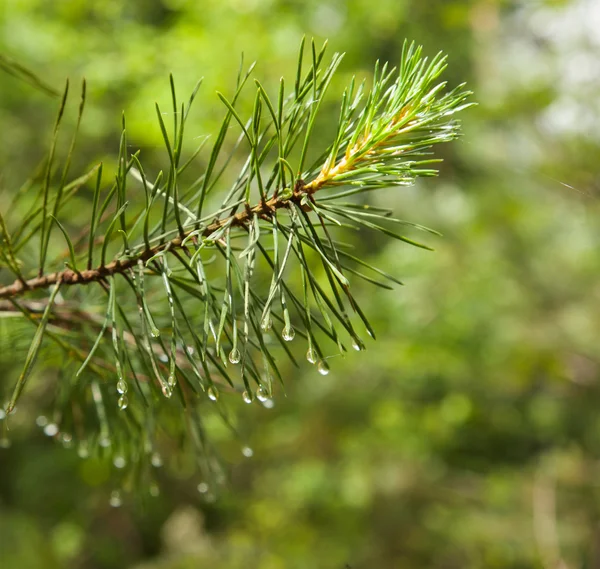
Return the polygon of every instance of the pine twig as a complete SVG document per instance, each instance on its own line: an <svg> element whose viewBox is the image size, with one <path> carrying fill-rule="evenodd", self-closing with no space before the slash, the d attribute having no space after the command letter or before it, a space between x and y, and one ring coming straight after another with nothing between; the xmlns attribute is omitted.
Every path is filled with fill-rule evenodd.
<svg viewBox="0 0 600 569"><path fill-rule="evenodd" d="M191 230L165 243L146 249L134 256L116 260L108 264L90 270L76 271L69 269L44 275L26 280L17 279L11 284L0 288L0 299L14 298L35 290L48 288L60 281L63 286L76 285L84 285L104 280L109 277L119 274L123 274L135 267L139 261L145 262L161 253L182 248L185 240L193 232ZM270 219L274 211L284 208L289 208L292 203L300 204L303 198L308 195L302 184L298 184L291 197L275 197L208 225L200 235L207 237L219 229L226 226L246 227L249 220L255 215L263 219Z"/></svg>
<svg viewBox="0 0 600 569"><path fill-rule="evenodd" d="M329 374L328 349L344 353L346 336L357 351L365 348L361 329L375 339L375 332L350 287L349 274L386 290L402 281L352 253L349 245L339 240L342 228L375 231L417 247L430 248L397 231L397 227L436 232L393 216L391 210L353 199L382 188L412 185L417 178L437 175L430 148L459 137L460 124L452 116L470 105L463 84L448 92L438 79L447 64L442 54L429 61L414 44L405 43L398 71L377 64L370 89L352 80L342 96L336 137L312 165L308 163L318 113L342 56L336 53L324 67L325 44L319 51L313 41L305 70L303 40L293 88L287 96L283 78L273 100L257 80L251 117L243 119L235 106L251 72L240 71L233 97L218 96L227 111L199 178L183 188L184 175L208 139L185 162L181 160L186 120L200 82L185 105L178 101L172 76L172 130L155 106L169 164L151 183L137 154L129 155L124 117L114 182L105 188L102 164L66 184L76 131L56 187L53 163L58 160L57 136L67 97L65 88L42 177L26 187L39 193L11 236L10 223L1 216L0 268L11 272L14 282L0 287L0 310L21 315L37 329L8 410L13 408L31 373L46 336L66 354L66 378L57 385L56 421L65 432L76 422L79 443L105 454L110 447L125 453L139 474L166 420L170 435L193 446L207 476L212 464L198 404L218 400L220 391L241 392L245 403L266 402L274 395L274 381L284 382L283 360L299 365L289 343L298 338L307 345L306 359L323 375ZM88 231L71 240L68 221L59 219L66 203L95 177ZM216 196L227 171L246 145L247 152L229 189ZM40 245L39 264L19 257L37 239ZM68 256L54 254L54 240L66 241ZM74 417L74 408L98 419L83 422ZM143 199L131 190L130 177L142 187ZM119 253L108 253L113 239L122 240ZM83 83L77 126L83 112L86 89ZM239 136L233 145L226 139L237 124ZM205 207L218 200L221 204L208 216ZM67 265L51 274L44 267Z"/></svg>

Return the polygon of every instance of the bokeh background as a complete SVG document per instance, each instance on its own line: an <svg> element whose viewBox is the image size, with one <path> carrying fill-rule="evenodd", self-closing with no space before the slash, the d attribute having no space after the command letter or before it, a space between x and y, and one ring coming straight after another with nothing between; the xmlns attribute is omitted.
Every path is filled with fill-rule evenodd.
<svg viewBox="0 0 600 569"><path fill-rule="evenodd" d="M301 36L329 38L331 49L348 53L331 91L339 95L352 74L369 77L376 59L397 63L405 37L423 44L428 54L443 50L451 56L446 77L452 85L467 80L479 105L463 115L465 138L440 150L445 160L440 176L408 188L383 190L377 200L393 206L400 216L441 230L431 253L375 238L355 242L360 254L403 279L407 286L384 294L356 281L355 291L380 336L365 352L331 360L332 373L322 378L310 366L288 371L287 396L279 395L272 409L230 403L241 424L237 447L250 446L254 456L226 455L227 484L214 502L204 500L192 475L167 458L157 473L161 494L111 507L112 470L101 461L85 460L46 437L35 424L36 409L22 409L8 449L0 449L0 566L20 568L251 569L600 568L600 206L600 3L595 0L129 0L64 0L6 0L0 4L0 51L24 64L59 90L67 76L75 86L86 77L89 95L75 167L82 168L117 153L122 110L126 113L132 146L142 148L147 161L164 154L153 103L169 101L168 73L173 72L180 93L188 93L200 76L206 77L187 132L192 139L216 130L223 112L214 90L231 91L242 51L248 61L259 60L256 74L272 90L282 74L292 79ZM5 193L28 177L47 147L58 102L6 74L0 74L0 183ZM2 383L15 380L11 338L2 338ZM231 435L216 421L208 427L215 444L231 444ZM75 96L66 120L75 122Z"/></svg>

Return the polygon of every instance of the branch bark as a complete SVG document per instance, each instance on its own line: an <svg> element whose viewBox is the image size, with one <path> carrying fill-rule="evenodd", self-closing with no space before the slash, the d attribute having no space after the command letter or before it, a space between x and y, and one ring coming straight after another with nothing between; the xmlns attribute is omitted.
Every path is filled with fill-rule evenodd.
<svg viewBox="0 0 600 569"><path fill-rule="evenodd" d="M103 280L110 276L123 273L136 266L139 261L146 261L160 252L181 248L183 241L195 230L191 230L171 240L142 251L138 254L124 259L118 259L110 263L93 269L78 271L67 269L22 281L18 279L11 284L0 288L0 299L14 298L39 289L45 289L55 284L60 280L63 286L78 285L84 285ZM201 234L206 237L225 225L230 224L234 226L245 226L249 219L256 214L263 218L270 218L275 210L289 208L291 204L299 205L302 198L309 194L303 181L299 180L295 187L291 197L274 197L230 216L216 221L206 227Z"/></svg>

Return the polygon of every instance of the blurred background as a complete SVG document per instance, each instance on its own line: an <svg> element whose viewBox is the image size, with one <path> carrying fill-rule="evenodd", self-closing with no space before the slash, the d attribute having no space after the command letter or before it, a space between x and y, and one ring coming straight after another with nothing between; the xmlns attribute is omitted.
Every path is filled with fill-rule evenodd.
<svg viewBox="0 0 600 569"><path fill-rule="evenodd" d="M383 190L377 198L403 217L442 231L431 253L379 238L355 242L360 254L404 280L406 287L383 293L357 281L353 289L380 336L364 352L330 360L332 372L324 378L307 365L288 370L287 395L279 394L272 409L230 402L244 437L225 461L228 482L215 501L206 500L193 477L167 457L156 473L160 486L147 498L108 502L114 486L111 467L56 444L34 424L40 409L23 409L9 449L0 449L0 566L20 568L251 569L600 568L600 256L597 249L600 238L600 3L595 0L129 0L63 0L8 0L0 5L0 52L28 67L59 91L68 76L76 89L83 76L88 81L88 103L73 173L118 153L121 112L126 111L131 146L142 149L147 161L164 154L153 106L169 102L169 72L184 97L202 75L206 78L186 130L191 140L216 131L223 113L214 90L232 91L242 51L247 61L259 60L256 74L273 92L281 74L292 80L301 36L330 39L330 50L348 53L331 90L338 97L352 74L369 77L376 59L397 63L405 37L422 44L429 55L441 50L451 55L446 77L452 85L467 81L479 105L463 114L464 138L439 150L445 160L439 177L408 188ZM58 102L6 74L0 74L0 183L4 192L19 186L46 153ZM15 379L10 337L2 342L2 382ZM215 445L232 437L217 421L208 428ZM77 102L74 96L66 120L75 123Z"/></svg>

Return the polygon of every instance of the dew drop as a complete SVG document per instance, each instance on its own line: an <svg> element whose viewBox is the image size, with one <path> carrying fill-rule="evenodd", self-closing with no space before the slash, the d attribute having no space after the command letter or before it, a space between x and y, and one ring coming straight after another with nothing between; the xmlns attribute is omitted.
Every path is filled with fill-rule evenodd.
<svg viewBox="0 0 600 569"><path fill-rule="evenodd" d="M127 383L126 383L124 379L120 379L117 383L117 390L119 394L123 394L127 393L128 389Z"/></svg>
<svg viewBox="0 0 600 569"><path fill-rule="evenodd" d="M57 425L54 423L48 423L44 428L43 433L47 436L52 437L58 434L59 430Z"/></svg>
<svg viewBox="0 0 600 569"><path fill-rule="evenodd" d="M0 438L0 448L5 449L9 448L11 446L11 442L9 438L5 436L1 437Z"/></svg>
<svg viewBox="0 0 600 569"><path fill-rule="evenodd" d="M242 395L243 399L243 401L247 404L248 404L252 403L253 399L253 397L251 392L247 390L245 390Z"/></svg>
<svg viewBox="0 0 600 569"><path fill-rule="evenodd" d="M210 386L207 391L208 396L210 400L215 401L217 401L219 394L218 390L213 386Z"/></svg>
<svg viewBox="0 0 600 569"><path fill-rule="evenodd" d="M275 404L273 400L271 399L267 399L266 401L262 402L262 404L265 408L270 409L272 409L273 408Z"/></svg>
<svg viewBox="0 0 600 569"><path fill-rule="evenodd" d="M237 364L239 363L241 358L240 351L237 349L233 349L229 354L229 361L233 364Z"/></svg>
<svg viewBox="0 0 600 569"><path fill-rule="evenodd" d="M111 441L109 437L107 436L103 436L99 441L99 445L104 448L109 448L107 447L111 446Z"/></svg>
<svg viewBox="0 0 600 569"><path fill-rule="evenodd" d="M154 328L151 328L150 333L153 338L158 338L160 335L160 331L156 328L152 327Z"/></svg>
<svg viewBox="0 0 600 569"><path fill-rule="evenodd" d="M155 468L159 468L163 465L163 461L161 456L158 452L154 452L151 457L151 463Z"/></svg>
<svg viewBox="0 0 600 569"><path fill-rule="evenodd" d="M122 456L118 456L114 457L113 462L114 466L119 469L125 468L126 464L126 459Z"/></svg>
<svg viewBox="0 0 600 569"><path fill-rule="evenodd" d="M36 424L41 428L45 427L48 423L48 420L46 416L41 415L36 418Z"/></svg>
<svg viewBox="0 0 600 569"><path fill-rule="evenodd" d="M317 368L319 373L322 375L326 375L329 373L330 369L327 363L323 360L321 360L318 364Z"/></svg>
<svg viewBox="0 0 600 569"><path fill-rule="evenodd" d="M204 494L208 492L209 488L208 484L204 482L202 482L198 484L197 488L198 492Z"/></svg>
<svg viewBox="0 0 600 569"><path fill-rule="evenodd" d="M122 500L121 495L119 491L115 490L116 491L112 491L110 496L109 503L111 507L117 508L121 506L122 504Z"/></svg>
<svg viewBox="0 0 600 569"><path fill-rule="evenodd" d="M261 321L261 329L263 332L267 332L271 330L272 326L272 319L269 317L267 317Z"/></svg>
<svg viewBox="0 0 600 569"><path fill-rule="evenodd" d="M128 406L128 398L124 393L118 400L118 406L120 410L125 410Z"/></svg>
<svg viewBox="0 0 600 569"><path fill-rule="evenodd" d="M360 351L364 349L364 345L359 339L355 338L353 338L352 343L353 350Z"/></svg>
<svg viewBox="0 0 600 569"><path fill-rule="evenodd" d="M150 485L149 489L149 493L152 497L156 497L160 495L160 490L157 484L155 483L154 483Z"/></svg>
<svg viewBox="0 0 600 569"><path fill-rule="evenodd" d="M4 409L0 408L0 420L2 420L6 417L6 413Z"/></svg>
<svg viewBox="0 0 600 569"><path fill-rule="evenodd" d="M169 375L168 379L167 377L167 382L169 386L169 387L173 388L175 386L176 380L175 376L173 375Z"/></svg>
<svg viewBox="0 0 600 569"><path fill-rule="evenodd" d="M162 353L158 356L159 361L163 363L167 363L169 360L168 356L166 354Z"/></svg>
<svg viewBox="0 0 600 569"><path fill-rule="evenodd" d="M252 457L254 453L252 448L246 446L242 448L242 455L248 458Z"/></svg>
<svg viewBox="0 0 600 569"><path fill-rule="evenodd" d="M163 383L162 386L162 391L163 395L167 398L169 398L172 396L173 390L172 386L167 383Z"/></svg>
<svg viewBox="0 0 600 569"><path fill-rule="evenodd" d="M269 395L266 389L261 385L258 389L256 393L257 399L262 402L264 402L268 400L269 399Z"/></svg>
<svg viewBox="0 0 600 569"><path fill-rule="evenodd" d="M194 348L191 346L187 346L186 351L187 349L187 353L191 356L193 356L195 352Z"/></svg>
<svg viewBox="0 0 600 569"><path fill-rule="evenodd" d="M61 433L59 438L64 447L67 448L71 447L72 443L72 435L69 433L64 432L62 433Z"/></svg>
<svg viewBox="0 0 600 569"><path fill-rule="evenodd" d="M315 350L312 347L308 349L306 356L307 361L312 364L315 364L317 361L317 355Z"/></svg>
<svg viewBox="0 0 600 569"><path fill-rule="evenodd" d="M290 327L285 327L282 332L282 336L284 340L289 342L293 340L295 336L295 331L293 327L289 326Z"/></svg>

